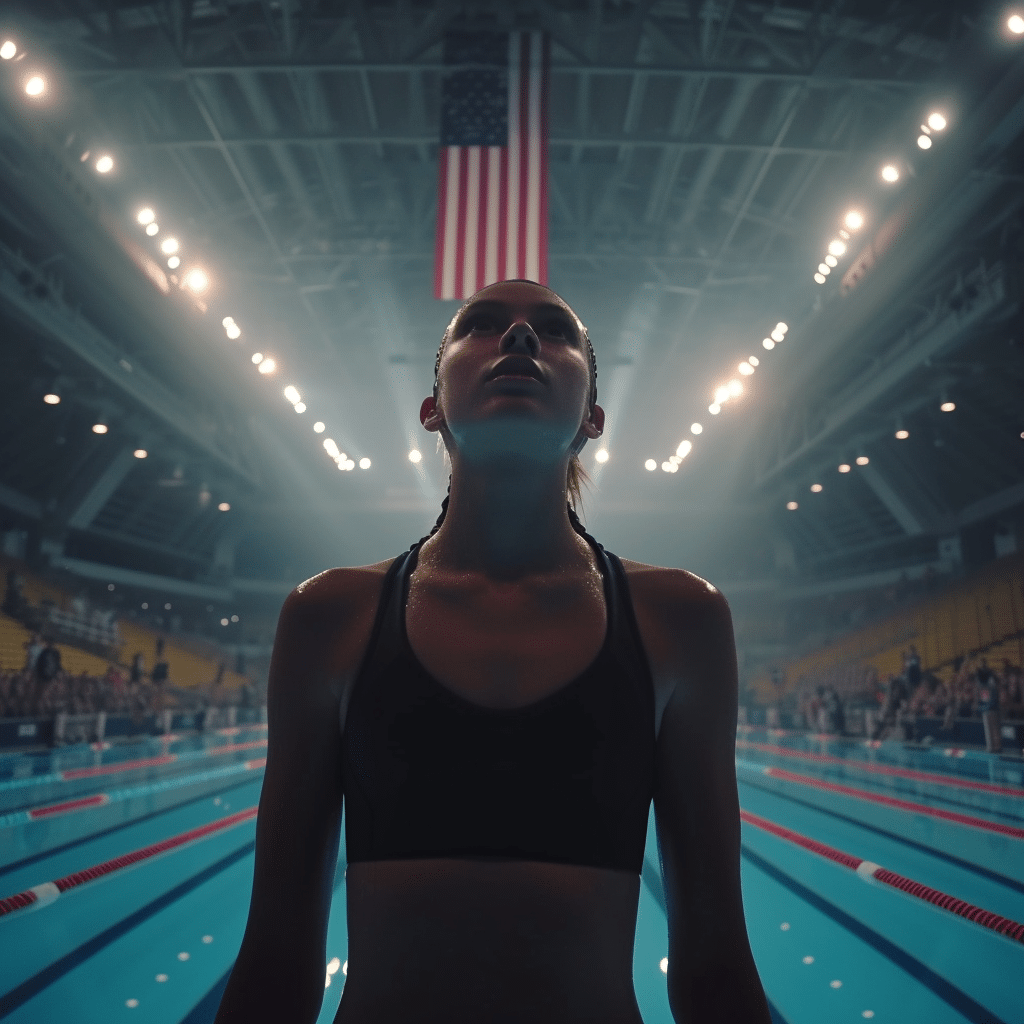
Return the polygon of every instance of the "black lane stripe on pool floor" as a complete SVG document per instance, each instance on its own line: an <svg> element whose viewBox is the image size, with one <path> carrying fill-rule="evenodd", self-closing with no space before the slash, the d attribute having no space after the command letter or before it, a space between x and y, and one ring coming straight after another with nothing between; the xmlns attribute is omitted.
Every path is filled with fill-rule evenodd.
<svg viewBox="0 0 1024 1024"><path fill-rule="evenodd" d="M906 951L765 859L745 844L741 844L741 855L799 898L830 918L842 927L866 943L913 977L973 1024L1009 1024Z"/></svg>
<svg viewBox="0 0 1024 1024"><path fill-rule="evenodd" d="M782 790L746 778L738 777L738 783L760 790L885 837L986 878L1017 892L1024 894L1024 882L1002 874L945 851L911 839L900 834L871 824L863 820L847 815L793 795Z"/></svg>

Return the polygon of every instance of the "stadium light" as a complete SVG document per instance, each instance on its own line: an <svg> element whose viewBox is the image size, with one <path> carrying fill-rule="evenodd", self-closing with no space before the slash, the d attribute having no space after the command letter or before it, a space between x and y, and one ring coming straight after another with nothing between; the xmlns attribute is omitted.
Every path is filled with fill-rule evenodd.
<svg viewBox="0 0 1024 1024"><path fill-rule="evenodd" d="M138 448L133 452L135 459L144 459L148 457L148 451L142 448Z"/></svg>
<svg viewBox="0 0 1024 1024"><path fill-rule="evenodd" d="M856 465L861 466L868 465L870 460L867 456L861 456L856 458Z"/></svg>
<svg viewBox="0 0 1024 1024"><path fill-rule="evenodd" d="M775 346L775 342L770 338L765 338L762 342L763 347L767 350L772 350ZM823 283L825 277L822 277L822 281L818 283Z"/></svg>
<svg viewBox="0 0 1024 1024"><path fill-rule="evenodd" d="M294 405L294 409L296 413L301 414L305 412L307 407L303 402L299 402Z"/></svg>
<svg viewBox="0 0 1024 1024"><path fill-rule="evenodd" d="M851 465L843 463L838 466L838 472L842 474L850 473L851 469Z"/></svg>
<svg viewBox="0 0 1024 1024"><path fill-rule="evenodd" d="M225 501L218 504L218 510L224 512L230 511L231 507L229 503Z"/></svg>
<svg viewBox="0 0 1024 1024"><path fill-rule="evenodd" d="M52 405L60 404L61 398L59 394L55 392L49 392L42 397L45 404Z"/></svg>
<svg viewBox="0 0 1024 1024"><path fill-rule="evenodd" d="M26 81L24 86L26 94L32 97L36 97L40 96L45 92L46 86L45 79L40 76L36 75L31 77Z"/></svg>
<svg viewBox="0 0 1024 1024"><path fill-rule="evenodd" d="M941 131L945 129L947 125L946 119L940 112L934 112L929 115L927 122L930 128L935 131Z"/></svg>
<svg viewBox="0 0 1024 1024"><path fill-rule="evenodd" d="M816 283L820 284L824 284L826 280L826 276L818 272L814 273L814 279ZM767 348L774 347L773 345L769 346L766 342L765 347Z"/></svg>
<svg viewBox="0 0 1024 1024"><path fill-rule="evenodd" d="M371 464L371 460L366 457L360 459L359 465L361 469L366 469L370 468Z"/></svg>
<svg viewBox="0 0 1024 1024"><path fill-rule="evenodd" d="M1007 27L1011 33L1018 35L1024 34L1024 17L1018 14L1012 14L1007 21Z"/></svg>
<svg viewBox="0 0 1024 1024"><path fill-rule="evenodd" d="M695 422L691 424L690 430L694 435L698 435L702 433L703 429L702 423Z"/></svg>
<svg viewBox="0 0 1024 1024"><path fill-rule="evenodd" d="M932 139L927 135L923 134L918 137L917 142L918 147L924 150L931 148L932 144Z"/></svg>
<svg viewBox="0 0 1024 1024"><path fill-rule="evenodd" d="M842 256L845 252L847 247L844 242L838 239L833 239L828 246L828 252L837 257Z"/></svg>
<svg viewBox="0 0 1024 1024"><path fill-rule="evenodd" d="M754 373L754 367L749 362L743 361L738 366L739 373L745 376L748 376Z"/></svg>
<svg viewBox="0 0 1024 1024"><path fill-rule="evenodd" d="M181 261L179 257L175 255L170 257L167 261L168 267L173 270L180 266Z"/></svg>
<svg viewBox="0 0 1024 1024"><path fill-rule="evenodd" d="M96 422L91 428L93 433L97 434L102 435L107 433L109 429L107 425L101 422Z"/></svg>
<svg viewBox="0 0 1024 1024"><path fill-rule="evenodd" d="M893 165L889 164L884 166L881 171L881 177L887 182L893 183L899 179L899 170Z"/></svg>
<svg viewBox="0 0 1024 1024"><path fill-rule="evenodd" d="M422 458L422 454L418 450L414 449L409 453L408 457L411 462L415 463L419 463Z"/></svg>
<svg viewBox="0 0 1024 1024"><path fill-rule="evenodd" d="M159 225L154 222L150 222L146 228L146 234L151 237L156 235L159 231Z"/></svg>
<svg viewBox="0 0 1024 1024"><path fill-rule="evenodd" d="M195 294L199 294L207 290L209 283L209 278L205 271L201 268L197 267L189 271L185 279L186 286Z"/></svg>
<svg viewBox="0 0 1024 1024"><path fill-rule="evenodd" d="M11 40L7 38L0 47L0 59L9 60L13 58L17 52L17 45Z"/></svg>
<svg viewBox="0 0 1024 1024"><path fill-rule="evenodd" d="M172 237L167 237L161 243L161 249L166 255L171 255L177 252L179 248L179 244L178 240Z"/></svg>
<svg viewBox="0 0 1024 1024"><path fill-rule="evenodd" d="M909 438L909 432L905 429L898 429L895 433L895 438L903 440Z"/></svg>
<svg viewBox="0 0 1024 1024"><path fill-rule="evenodd" d="M152 208L146 207L137 213L136 219L140 225L145 226L151 223L155 220L155 213Z"/></svg>
<svg viewBox="0 0 1024 1024"><path fill-rule="evenodd" d="M751 366L755 367L759 366L759 359L755 356L750 356L747 361Z"/></svg>
<svg viewBox="0 0 1024 1024"><path fill-rule="evenodd" d="M721 410L721 406L717 403L712 403L708 408L709 413L712 415L718 415Z"/></svg>
<svg viewBox="0 0 1024 1024"><path fill-rule="evenodd" d="M609 458L609 454L607 450L603 448L595 453L595 460L600 463L606 463Z"/></svg>
<svg viewBox="0 0 1024 1024"><path fill-rule="evenodd" d="M814 493L819 493L823 490L823 486L819 483L811 484L810 490Z"/></svg>
<svg viewBox="0 0 1024 1024"><path fill-rule="evenodd" d="M838 262L835 256L829 254L825 257L824 261L827 266L831 268L836 267Z"/></svg>
<svg viewBox="0 0 1024 1024"><path fill-rule="evenodd" d="M858 230L864 225L864 217L859 211L851 210L846 215L844 221L846 227L852 231Z"/></svg>
<svg viewBox="0 0 1024 1024"><path fill-rule="evenodd" d="M314 432L318 433L322 433L325 429L325 425L322 421L318 421L313 424L313 428Z"/></svg>
<svg viewBox="0 0 1024 1024"><path fill-rule="evenodd" d="M831 271L831 266L828 264L823 262L818 265L817 272L825 276L829 275Z"/></svg>
<svg viewBox="0 0 1024 1024"><path fill-rule="evenodd" d="M289 385L284 388L283 393L285 398L294 405L301 401L301 395L295 387L294 385Z"/></svg>
<svg viewBox="0 0 1024 1024"><path fill-rule="evenodd" d="M800 507L796 501L791 501L787 503L786 508L789 510L796 510Z"/></svg>
<svg viewBox="0 0 1024 1024"><path fill-rule="evenodd" d="M268 357L263 359L259 364L258 369L261 374L268 375L273 373L276 369L276 361L273 359Z"/></svg>
<svg viewBox="0 0 1024 1024"><path fill-rule="evenodd" d="M264 357L262 353L257 352L252 355L251 360L254 364L259 365L263 361Z"/></svg>
<svg viewBox="0 0 1024 1024"><path fill-rule="evenodd" d="M682 441L676 449L676 456L680 459L685 458L692 450L692 442L687 439Z"/></svg>
<svg viewBox="0 0 1024 1024"><path fill-rule="evenodd" d="M657 467L657 462L653 459L649 459L644 462L645 468L649 471L654 471Z"/></svg>
<svg viewBox="0 0 1024 1024"><path fill-rule="evenodd" d="M105 174L110 172L114 166L113 158L108 153L100 156L96 162L95 167L96 171L101 174Z"/></svg>
<svg viewBox="0 0 1024 1024"><path fill-rule="evenodd" d="M951 401L944 401L940 407L941 411L948 413L956 410L956 404Z"/></svg>

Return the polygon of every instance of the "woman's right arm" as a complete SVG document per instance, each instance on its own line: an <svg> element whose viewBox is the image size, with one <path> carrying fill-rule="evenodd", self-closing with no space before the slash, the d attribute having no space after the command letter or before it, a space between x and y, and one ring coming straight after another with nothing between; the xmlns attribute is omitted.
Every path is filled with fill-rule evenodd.
<svg viewBox="0 0 1024 1024"><path fill-rule="evenodd" d="M317 1020L324 994L326 935L338 855L343 798L339 715L338 623L347 619L344 597L346 570L333 570L299 587L287 598L279 620L270 669L267 697L268 731L267 761L257 816L254 877L248 920L239 953L215 1019L215 1024L301 1024Z"/></svg>

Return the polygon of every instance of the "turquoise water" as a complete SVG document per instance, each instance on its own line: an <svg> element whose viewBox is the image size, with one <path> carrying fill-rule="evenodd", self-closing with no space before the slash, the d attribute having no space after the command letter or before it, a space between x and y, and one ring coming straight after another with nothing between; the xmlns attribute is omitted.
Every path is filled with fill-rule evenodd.
<svg viewBox="0 0 1024 1024"><path fill-rule="evenodd" d="M742 825L742 880L751 946L776 1019L795 1024L870 1021L1024 1023L1024 945L852 870L747 822ZM0 1018L18 1023L60 1020L199 1024L212 1021L244 931L252 879L255 817L66 892L55 903L0 917ZM1021 763L971 752L955 754L746 730L738 734L737 773L742 810L1013 920L1024 921L1024 782ZM0 896L9 896L258 805L266 730L244 728L203 738L193 736L99 750L84 746L51 753L0 757L0 856ZM667 936L652 809L633 963L637 999L646 1024L672 1024L664 985ZM346 943L343 839L328 934L327 986L320 1022L332 1021L345 979ZM29 821L26 810L98 794L109 795L106 805ZM63 772L122 765L113 773L67 780ZM131 768L131 764L166 753L177 756L171 763Z"/></svg>

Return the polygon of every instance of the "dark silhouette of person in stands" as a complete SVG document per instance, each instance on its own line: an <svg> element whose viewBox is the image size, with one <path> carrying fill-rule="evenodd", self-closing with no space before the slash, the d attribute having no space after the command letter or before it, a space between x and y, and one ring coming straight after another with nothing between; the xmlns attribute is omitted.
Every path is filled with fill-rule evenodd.
<svg viewBox="0 0 1024 1024"><path fill-rule="evenodd" d="M257 825L254 882L246 931L215 1024L316 1021L324 995L324 952L345 800L349 963L336 1024L478 1021L482 1024L642 1024L633 986L633 949L649 810L653 798L669 931L667 995L676 1022L770 1024L769 1010L748 942L740 883L740 827L735 775L737 668L729 607L719 591L688 572L619 559L587 533L567 497L578 499L581 448L604 431L593 350L581 320L554 291L530 282L504 282L478 292L448 325L435 364L435 388L419 409L424 429L439 433L453 466L449 491L434 530L396 558L368 566L330 570L299 586L284 603L275 642L268 692L268 754Z"/></svg>
<svg viewBox="0 0 1024 1024"><path fill-rule="evenodd" d="M982 717L987 752L1000 753L1002 749L1000 710L1000 692L998 679L988 664L986 658L982 657L975 674L975 710Z"/></svg>
<svg viewBox="0 0 1024 1024"><path fill-rule="evenodd" d="M29 604L23 590L24 582L20 574L14 569L9 569L6 575L6 586L3 604L1 610L6 614L19 621L23 621L27 616Z"/></svg>

